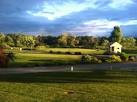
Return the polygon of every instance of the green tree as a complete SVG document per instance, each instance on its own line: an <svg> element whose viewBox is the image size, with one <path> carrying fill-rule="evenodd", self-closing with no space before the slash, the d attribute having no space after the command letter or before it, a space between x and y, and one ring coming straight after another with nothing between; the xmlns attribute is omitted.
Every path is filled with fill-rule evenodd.
<svg viewBox="0 0 137 102"><path fill-rule="evenodd" d="M14 46L14 42L12 38L13 37L11 37L8 35L6 35L5 39L5 43L10 46Z"/></svg>
<svg viewBox="0 0 137 102"><path fill-rule="evenodd" d="M96 47L98 43L98 39L92 36L82 36L78 37L79 39L79 46L81 46L85 48L92 48Z"/></svg>
<svg viewBox="0 0 137 102"><path fill-rule="evenodd" d="M16 33L15 34L11 34L7 35L10 36L13 40L15 48L16 47L22 47L23 46L20 41L21 41L22 35L21 33Z"/></svg>
<svg viewBox="0 0 137 102"><path fill-rule="evenodd" d="M23 43L22 38L23 40L23 35L21 34L17 34L15 38L17 48L18 47L23 47L22 41Z"/></svg>
<svg viewBox="0 0 137 102"><path fill-rule="evenodd" d="M67 33L63 33L62 35L58 37L58 44L62 47L66 47L68 43L67 42L68 38L68 34Z"/></svg>
<svg viewBox="0 0 137 102"><path fill-rule="evenodd" d="M69 35L67 41L69 47L76 47L78 45L79 41L76 37L76 36Z"/></svg>
<svg viewBox="0 0 137 102"><path fill-rule="evenodd" d="M120 43L122 39L123 35L123 34L119 26L115 26L114 29L111 34L110 38L111 42L119 42Z"/></svg>
<svg viewBox="0 0 137 102"><path fill-rule="evenodd" d="M129 48L137 46L136 45L136 39L132 37L124 37L121 42L121 44L122 44L124 48Z"/></svg>
<svg viewBox="0 0 137 102"><path fill-rule="evenodd" d="M35 38L33 36L29 35L21 35L20 42L23 46L28 47L32 47L30 48L34 47L35 43Z"/></svg>
<svg viewBox="0 0 137 102"><path fill-rule="evenodd" d="M109 43L109 40L105 39L104 39L101 44L103 46L104 46L108 47Z"/></svg>
<svg viewBox="0 0 137 102"><path fill-rule="evenodd" d="M55 46L56 47L58 43L58 40L56 36L46 36L44 42L45 44L53 47Z"/></svg>
<svg viewBox="0 0 137 102"><path fill-rule="evenodd" d="M5 35L2 33L0 33L0 44L4 43L5 39Z"/></svg>

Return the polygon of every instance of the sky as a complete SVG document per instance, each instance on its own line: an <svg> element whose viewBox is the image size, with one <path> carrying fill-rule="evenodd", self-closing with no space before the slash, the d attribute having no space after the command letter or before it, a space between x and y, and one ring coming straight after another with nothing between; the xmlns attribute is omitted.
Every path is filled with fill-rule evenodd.
<svg viewBox="0 0 137 102"><path fill-rule="evenodd" d="M56 35L66 32L78 35L100 36L109 36L112 31L114 26L120 26L125 36L137 36L137 0L0 0L0 32L6 32L4 33L13 32L20 32L38 34L38 33Z"/></svg>

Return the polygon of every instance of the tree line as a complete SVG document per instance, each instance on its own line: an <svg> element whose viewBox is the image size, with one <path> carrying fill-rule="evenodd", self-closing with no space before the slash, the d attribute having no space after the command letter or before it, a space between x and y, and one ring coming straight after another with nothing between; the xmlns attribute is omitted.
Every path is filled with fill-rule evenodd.
<svg viewBox="0 0 137 102"><path fill-rule="evenodd" d="M75 36L71 34L67 33L64 33L58 36L48 36L38 35L38 36L23 34L19 33L11 34L6 34L0 33L0 46L5 47L26 47L31 48L39 46L57 47L61 47L74 48L96 48L98 47L103 48L107 47L110 43L114 42L118 42L122 44L124 47L125 48L131 47L136 47L137 45L137 38L131 37L123 37L123 34L120 28L121 27L115 26L114 29L111 34L110 37L103 37L85 36Z"/></svg>

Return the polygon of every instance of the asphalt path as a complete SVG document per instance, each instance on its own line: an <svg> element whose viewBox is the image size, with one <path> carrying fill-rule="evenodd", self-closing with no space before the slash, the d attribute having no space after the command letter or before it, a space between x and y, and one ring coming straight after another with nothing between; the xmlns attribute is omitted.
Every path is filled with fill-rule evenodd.
<svg viewBox="0 0 137 102"><path fill-rule="evenodd" d="M0 74L16 74L27 73L31 73L46 72L72 72L70 71L75 72L79 72L83 71L83 72L95 70L126 70L133 71L137 71L137 62L133 63L121 63L105 64L93 64L77 65L72 65L56 66L39 67L23 68L0 68Z"/></svg>

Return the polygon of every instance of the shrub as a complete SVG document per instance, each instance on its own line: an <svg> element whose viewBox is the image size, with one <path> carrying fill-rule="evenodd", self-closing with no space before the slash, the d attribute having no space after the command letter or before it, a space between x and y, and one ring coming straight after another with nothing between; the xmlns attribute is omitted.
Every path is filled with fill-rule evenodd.
<svg viewBox="0 0 137 102"><path fill-rule="evenodd" d="M83 55L81 58L81 62L84 63L90 63L91 61L91 56L89 55Z"/></svg>
<svg viewBox="0 0 137 102"><path fill-rule="evenodd" d="M36 46L36 50L44 50L50 46L46 46L42 45L44 46Z"/></svg>
<svg viewBox="0 0 137 102"><path fill-rule="evenodd" d="M116 53L108 51L106 51L106 53L105 51L103 55L118 55Z"/></svg>
<svg viewBox="0 0 137 102"><path fill-rule="evenodd" d="M96 64L101 63L103 62L96 57L92 56L91 57L91 63Z"/></svg>
<svg viewBox="0 0 137 102"><path fill-rule="evenodd" d="M121 56L113 55L112 56L106 59L105 61L108 63L117 63L122 62L121 58L119 57Z"/></svg>
<svg viewBox="0 0 137 102"><path fill-rule="evenodd" d="M35 50L31 48L22 48L22 50L26 50L30 51L31 50Z"/></svg>
<svg viewBox="0 0 137 102"><path fill-rule="evenodd" d="M14 61L15 57L14 53L11 52L7 54L7 59L10 61Z"/></svg>
<svg viewBox="0 0 137 102"><path fill-rule="evenodd" d="M137 61L137 57L135 56L129 56L129 61L133 61L133 62Z"/></svg>
<svg viewBox="0 0 137 102"><path fill-rule="evenodd" d="M112 62L122 62L121 58L120 57L120 56L113 55L111 56Z"/></svg>
<svg viewBox="0 0 137 102"><path fill-rule="evenodd" d="M53 54L54 53L51 49L49 52L49 53Z"/></svg>
<svg viewBox="0 0 137 102"><path fill-rule="evenodd" d="M64 52L67 54L73 54L70 52Z"/></svg>
<svg viewBox="0 0 137 102"><path fill-rule="evenodd" d="M103 62L96 57L88 55L83 55L81 58L81 62L84 63L89 63L96 64L101 63Z"/></svg>
<svg viewBox="0 0 137 102"><path fill-rule="evenodd" d="M14 61L15 56L13 55L15 54L11 53L5 54L3 48L0 48L0 67L4 67L8 66L8 65L10 61Z"/></svg>
<svg viewBox="0 0 137 102"><path fill-rule="evenodd" d="M58 54L59 54L63 53L60 51L55 52Z"/></svg>
<svg viewBox="0 0 137 102"><path fill-rule="evenodd" d="M80 52L76 52L73 54L78 55L82 55L82 53Z"/></svg>
<svg viewBox="0 0 137 102"><path fill-rule="evenodd" d="M102 54L105 55L110 55L110 52L108 51L106 51Z"/></svg>
<svg viewBox="0 0 137 102"><path fill-rule="evenodd" d="M120 56L121 60L126 61L128 61L129 57L126 53L123 52L118 54Z"/></svg>
<svg viewBox="0 0 137 102"><path fill-rule="evenodd" d="M3 66L7 65L6 55L4 53L3 48L0 48L0 67L5 67Z"/></svg>

